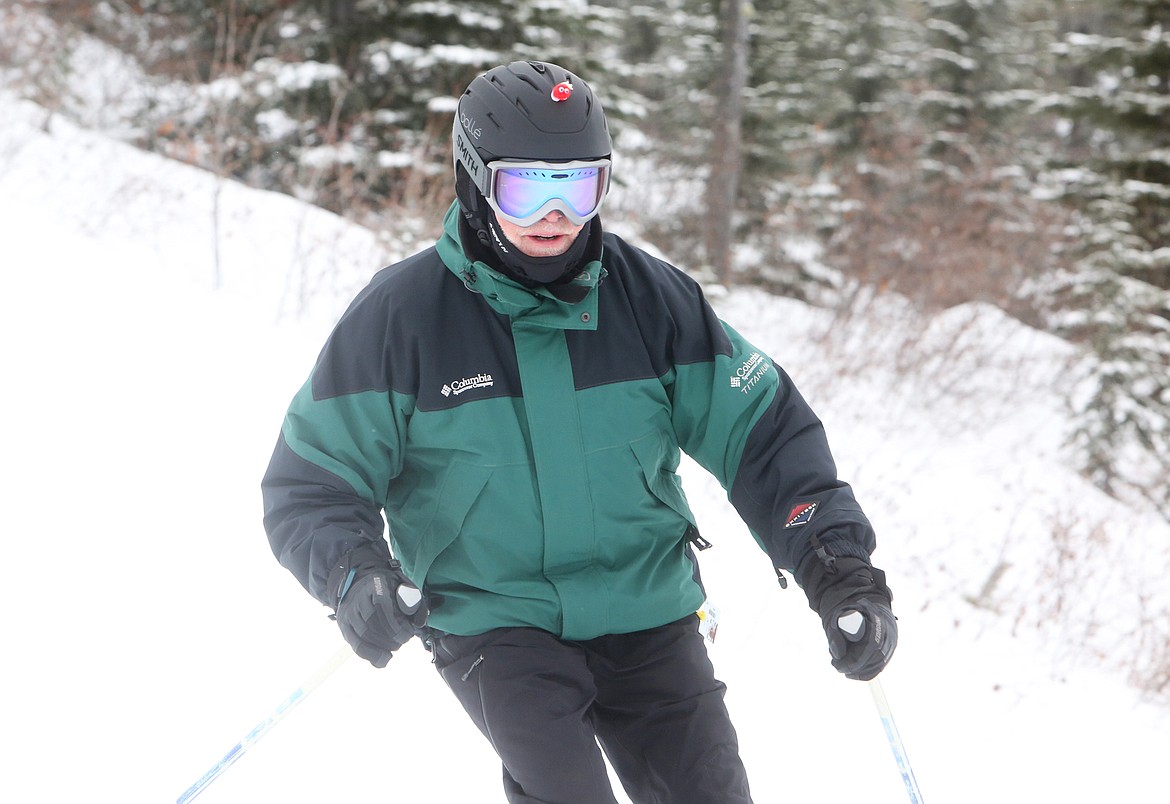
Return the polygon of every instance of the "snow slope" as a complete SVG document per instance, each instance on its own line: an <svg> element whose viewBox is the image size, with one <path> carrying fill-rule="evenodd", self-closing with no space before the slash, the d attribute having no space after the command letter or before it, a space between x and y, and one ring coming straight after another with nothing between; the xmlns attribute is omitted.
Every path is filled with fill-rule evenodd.
<svg viewBox="0 0 1170 804"><path fill-rule="evenodd" d="M6 759L0 794L5 801L171 802L342 644L334 625L271 556L261 527L258 485L287 402L302 382L333 320L369 274L402 251L393 242L282 196L251 190L119 144L0 91L0 327L8 417L2 487L8 570L2 726ZM1060 446L1066 424L1055 394L1068 355L1061 345L975 306L926 322L882 298L841 319L748 290L716 298L721 313L786 367L825 420L840 464L880 532L876 562L888 571L901 623L902 644L883 681L927 802L1163 801L1161 764L1170 745L1170 711L1141 700L1125 678L1138 604L1164 596L1168 526L1148 512L1103 498L1070 471ZM906 797L865 685L843 679L831 669L819 623L796 588L781 592L767 563L708 476L688 466L687 491L713 549L703 555L704 577L723 618L712 654L728 692L758 802L906 802ZM382 672L353 659L200 797L201 802L361 800L499 801L497 762L429 666L425 652L412 644Z"/></svg>

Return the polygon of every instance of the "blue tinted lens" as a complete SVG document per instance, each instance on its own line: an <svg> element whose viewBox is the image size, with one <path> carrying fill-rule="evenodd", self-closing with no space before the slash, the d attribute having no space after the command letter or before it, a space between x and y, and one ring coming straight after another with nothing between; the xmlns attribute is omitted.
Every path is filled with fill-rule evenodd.
<svg viewBox="0 0 1170 804"><path fill-rule="evenodd" d="M496 205L506 215L517 218L523 218L534 213L550 200L561 199L578 215L583 217L591 215L597 208L604 194L604 169L595 167L564 170L541 168L505 168L496 170L494 197Z"/></svg>

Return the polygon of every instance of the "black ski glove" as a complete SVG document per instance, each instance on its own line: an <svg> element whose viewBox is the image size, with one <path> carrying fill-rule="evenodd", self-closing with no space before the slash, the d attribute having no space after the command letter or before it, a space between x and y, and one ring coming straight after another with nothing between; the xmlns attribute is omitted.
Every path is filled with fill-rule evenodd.
<svg viewBox="0 0 1170 804"><path fill-rule="evenodd" d="M851 679L869 680L877 676L889 662L897 645L897 622L887 601L863 597L852 601L837 610L836 619L824 623L834 667Z"/></svg>
<svg viewBox="0 0 1170 804"><path fill-rule="evenodd" d="M335 618L345 639L359 656L379 668L386 666L393 652L402 646L424 626L429 612L421 591L407 579L398 562L382 555L372 547L363 546L350 551L330 575L329 588L334 589L337 597Z"/></svg>
<svg viewBox="0 0 1170 804"><path fill-rule="evenodd" d="M897 622L891 608L892 594L886 584L884 572L873 567L868 560L852 555L836 557L817 540L813 542L816 551L805 560L797 575L809 598L810 605L821 617L834 667L850 679L869 680L877 676L890 661L897 643ZM860 614L862 619L852 616L853 611Z"/></svg>

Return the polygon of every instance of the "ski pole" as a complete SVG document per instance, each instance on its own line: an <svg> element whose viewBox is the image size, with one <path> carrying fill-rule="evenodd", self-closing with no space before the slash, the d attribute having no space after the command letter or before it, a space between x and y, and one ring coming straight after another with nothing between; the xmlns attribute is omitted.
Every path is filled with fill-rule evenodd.
<svg viewBox="0 0 1170 804"><path fill-rule="evenodd" d="M901 776L912 804L924 804L922 795L894 720L882 686L878 678L874 678L868 682L869 687L880 717Z"/></svg>
<svg viewBox="0 0 1170 804"><path fill-rule="evenodd" d="M867 682L902 779L912 804L924 804L924 800L896 725L887 699L879 679L876 677ZM858 641L864 633L865 619L859 611L849 611L839 617L838 625L850 641Z"/></svg>
<svg viewBox="0 0 1170 804"><path fill-rule="evenodd" d="M295 690L264 719L260 722L197 781L178 798L176 804L185 804L195 798L278 723L299 703L303 700L345 662L354 653L348 644L340 649L303 684Z"/></svg>

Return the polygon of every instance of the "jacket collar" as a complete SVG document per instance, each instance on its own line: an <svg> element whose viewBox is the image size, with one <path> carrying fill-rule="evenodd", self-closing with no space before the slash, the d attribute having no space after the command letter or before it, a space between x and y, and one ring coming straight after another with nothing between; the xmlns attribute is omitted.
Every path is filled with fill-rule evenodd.
<svg viewBox="0 0 1170 804"><path fill-rule="evenodd" d="M473 261L466 256L460 242L458 225L461 212L457 201L449 209L444 219L443 234L436 245L439 255L448 269L463 282L467 289L482 295L492 309L514 320L523 318L526 323L543 327L563 329L594 330L597 326L597 302L599 282L607 275L600 260L587 263L584 269L570 284L585 294L581 301L571 302L560 299L545 286L525 287L481 261Z"/></svg>

